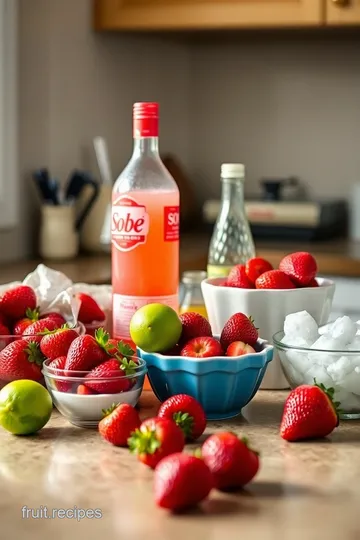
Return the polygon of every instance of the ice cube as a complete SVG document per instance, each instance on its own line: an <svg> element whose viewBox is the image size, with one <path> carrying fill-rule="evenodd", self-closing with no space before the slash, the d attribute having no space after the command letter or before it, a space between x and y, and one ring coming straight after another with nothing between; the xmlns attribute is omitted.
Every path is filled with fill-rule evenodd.
<svg viewBox="0 0 360 540"><path fill-rule="evenodd" d="M360 335L359 337L355 337L352 341L347 347L347 350L354 351L360 351Z"/></svg>
<svg viewBox="0 0 360 540"><path fill-rule="evenodd" d="M303 376L306 371L312 366L312 364L309 359L307 352L303 352L296 350L290 350L286 352L286 356L288 361L292 366L299 374Z"/></svg>
<svg viewBox="0 0 360 540"><path fill-rule="evenodd" d="M348 392L353 393L359 396L360 396L360 368L357 367L343 378L340 383L342 388Z"/></svg>
<svg viewBox="0 0 360 540"><path fill-rule="evenodd" d="M333 363L327 366L327 371L336 385L339 383L351 372L354 371L354 365L350 357L342 356Z"/></svg>
<svg viewBox="0 0 360 540"><path fill-rule="evenodd" d="M357 326L348 316L344 316L338 318L333 324L329 332L328 332L333 339L338 340L342 347L343 347L351 343L355 337L357 330Z"/></svg>
<svg viewBox="0 0 360 540"><path fill-rule="evenodd" d="M353 410L360 411L360 398L352 393L345 390L339 386L335 386L334 401L340 402L340 408L345 412L350 412Z"/></svg>
<svg viewBox="0 0 360 540"><path fill-rule="evenodd" d="M333 387L333 381L327 372L324 366L314 365L304 374L304 384L314 385L316 380L316 384L323 384L327 388Z"/></svg>
<svg viewBox="0 0 360 540"><path fill-rule="evenodd" d="M312 316L308 312L304 310L299 312L293 313L286 316L284 323L284 332L286 336L294 337L302 337L307 341L313 343L317 339L318 335L318 326L316 322Z"/></svg>
<svg viewBox="0 0 360 540"><path fill-rule="evenodd" d="M289 346L296 347L304 348L308 348L311 346L311 342L300 336L295 336L285 335L281 342Z"/></svg>
<svg viewBox="0 0 360 540"><path fill-rule="evenodd" d="M335 339L328 334L324 334L319 337L310 347L312 349L317 349L331 352L325 352L323 353L318 351L310 352L309 355L309 359L313 364L317 364L323 366L328 366L336 361L340 358L341 354L336 354L337 351L341 352L344 347L342 347L342 342ZM336 351L332 353L332 351Z"/></svg>

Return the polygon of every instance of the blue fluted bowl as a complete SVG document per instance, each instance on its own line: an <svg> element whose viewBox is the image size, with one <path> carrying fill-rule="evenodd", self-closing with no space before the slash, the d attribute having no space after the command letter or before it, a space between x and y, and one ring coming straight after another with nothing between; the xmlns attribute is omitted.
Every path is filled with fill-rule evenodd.
<svg viewBox="0 0 360 540"><path fill-rule="evenodd" d="M174 395L184 393L192 396L200 402L209 420L227 419L239 415L243 407L249 403L259 388L269 363L273 357L273 347L267 341L259 340L257 346L258 352L237 357L227 357L223 356L201 359L177 356L168 356L156 353L149 353L137 348L138 355L147 363L149 381L156 396L162 402Z"/></svg>

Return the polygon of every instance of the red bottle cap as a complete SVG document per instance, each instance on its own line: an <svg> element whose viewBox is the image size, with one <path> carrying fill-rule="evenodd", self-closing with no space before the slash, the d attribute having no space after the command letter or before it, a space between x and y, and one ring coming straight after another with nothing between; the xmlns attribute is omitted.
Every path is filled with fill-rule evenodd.
<svg viewBox="0 0 360 540"><path fill-rule="evenodd" d="M134 138L149 137L158 137L158 129L159 107L158 103L148 102L141 102L139 103L135 103L133 107L133 124Z"/></svg>

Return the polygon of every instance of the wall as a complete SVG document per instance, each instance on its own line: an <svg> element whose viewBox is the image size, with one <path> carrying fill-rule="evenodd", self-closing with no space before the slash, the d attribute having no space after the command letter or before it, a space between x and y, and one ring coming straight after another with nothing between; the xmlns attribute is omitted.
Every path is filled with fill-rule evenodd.
<svg viewBox="0 0 360 540"><path fill-rule="evenodd" d="M209 42L195 45L191 59L192 98L191 103L191 162L198 192L201 198L218 196L220 192L219 171L222 162L243 161L247 167L246 193L257 193L259 177L296 175L305 182L312 196L347 196L353 182L360 181L360 154L359 150L360 130L360 37L299 35L293 34L285 37L253 35L236 42Z"/></svg>
<svg viewBox="0 0 360 540"><path fill-rule="evenodd" d="M189 55L187 47L166 41L163 37L150 36L98 35L91 30L91 0L20 0L19 62L20 70L20 122L19 131L20 142L21 222L16 230L0 234L0 261L12 260L29 255L35 251L39 214L39 203L31 181L31 171L41 166L47 166L55 177L65 180L74 167L84 167L97 173L92 143L93 136L102 135L107 138L114 176L118 174L128 160L131 150L131 110L133 102L139 100L158 100L161 108L161 120L162 152L176 150L186 164L188 156Z"/></svg>

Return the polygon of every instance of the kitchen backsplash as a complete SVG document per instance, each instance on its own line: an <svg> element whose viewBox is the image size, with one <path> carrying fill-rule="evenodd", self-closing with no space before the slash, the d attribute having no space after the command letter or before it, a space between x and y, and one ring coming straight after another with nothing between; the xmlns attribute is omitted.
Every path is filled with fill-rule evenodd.
<svg viewBox="0 0 360 540"><path fill-rule="evenodd" d="M219 195L219 169L222 161L244 161L247 166L247 192L255 192L259 177L295 174L307 182L313 195L343 196L360 175L360 154L357 146L360 136L360 37L328 38L300 35L287 38L251 36L238 42L226 43L219 40L191 43L186 38L168 39L164 36L97 34L91 30L91 0L21 0L20 5L20 163L22 190L22 220L18 230L0 234L1 249L0 260L15 259L33 252L37 218L37 202L29 178L30 172L39 165L48 165L54 175L64 179L73 167L96 169L92 148L93 135L104 135L108 142L114 173L122 169L131 151L131 106L134 100L159 100L161 107L161 150L175 153L191 174L199 199Z"/></svg>

